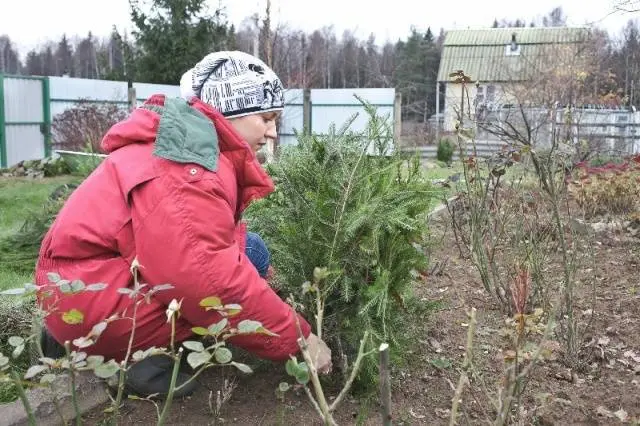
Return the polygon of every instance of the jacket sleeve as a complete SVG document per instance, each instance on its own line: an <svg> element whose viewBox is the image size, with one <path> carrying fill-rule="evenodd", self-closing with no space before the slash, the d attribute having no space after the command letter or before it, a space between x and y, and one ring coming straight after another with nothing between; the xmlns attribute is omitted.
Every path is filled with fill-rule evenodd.
<svg viewBox="0 0 640 426"><path fill-rule="evenodd" d="M142 277L150 286L167 283L173 285L173 289L156 293L155 297L167 306L173 299L182 300L181 318L193 326L207 327L222 319L215 310L205 311L199 304L202 299L214 296L220 298L223 304L239 304L242 308L241 313L229 319L233 326L245 319L259 321L276 336L257 334L239 336L229 339L231 343L265 359L284 360L298 352L296 320L297 316L305 338L311 331L309 324L275 293L265 280L261 278L243 251L243 242L237 241L238 233L236 227L233 210L216 177L197 180L195 175L193 181L164 182L160 180L149 182L132 191L130 199L136 251Z"/></svg>

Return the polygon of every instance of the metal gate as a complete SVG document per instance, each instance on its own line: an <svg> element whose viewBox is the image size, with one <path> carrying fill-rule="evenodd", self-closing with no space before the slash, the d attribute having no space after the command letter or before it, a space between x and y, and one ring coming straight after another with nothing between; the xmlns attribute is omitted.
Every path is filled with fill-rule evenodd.
<svg viewBox="0 0 640 426"><path fill-rule="evenodd" d="M49 92L49 83L47 77L18 76L0 74L0 168L10 167L24 160L41 159L50 155L50 136L51 132Z"/></svg>

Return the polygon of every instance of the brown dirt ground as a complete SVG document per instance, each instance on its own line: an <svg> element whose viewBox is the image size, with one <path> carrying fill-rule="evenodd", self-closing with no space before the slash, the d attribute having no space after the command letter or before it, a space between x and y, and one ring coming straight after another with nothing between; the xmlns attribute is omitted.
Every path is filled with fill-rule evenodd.
<svg viewBox="0 0 640 426"><path fill-rule="evenodd" d="M638 424L640 417L640 299L638 291L638 265L640 261L640 240L610 232L598 235L595 245L595 261L580 270L584 282L596 283L596 304L592 306L593 293L589 285L579 286L576 312L585 320L592 315L587 310L593 309L592 326L583 337L585 368L573 372L558 360L543 361L533 372L522 400L523 424L542 425L593 425ZM482 288L478 275L468 259L460 259L451 230L444 222L434 228L441 239L441 246L435 250L432 261L445 265L440 274L427 277L419 292L425 301L440 301L438 310L417 324L415 347L411 351L411 367L394 370L392 376L394 425L448 425L454 386L460 377L459 370L465 350L467 311L472 307L477 308L477 327L475 339L475 363L478 376L471 381L471 387L463 395L460 424L487 424L491 418L491 404L501 381L503 350L507 349L499 331L505 328L505 317ZM247 425L321 425L302 392L289 392L283 403L276 397L275 389L286 376L282 365L260 364L252 376L236 376L237 387L221 411L222 424ZM174 402L169 424L182 425L214 425L208 402L210 392L221 388L223 374L235 374L228 370L217 370L203 377L201 390L190 398ZM378 402L367 404L350 399L344 402L335 417L340 425L381 424ZM120 424L155 424L155 408L149 402L127 401ZM87 424L99 424L104 416L100 409L86 416ZM626 422L615 416L616 411Z"/></svg>

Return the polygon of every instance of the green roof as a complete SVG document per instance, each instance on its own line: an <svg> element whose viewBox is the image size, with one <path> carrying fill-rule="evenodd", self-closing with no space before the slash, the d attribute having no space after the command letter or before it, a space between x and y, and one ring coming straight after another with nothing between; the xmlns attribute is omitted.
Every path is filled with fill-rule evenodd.
<svg viewBox="0 0 640 426"><path fill-rule="evenodd" d="M589 29L581 27L542 27L538 28L525 27L521 28L497 28L474 30L453 30L446 33L437 81L450 81L449 73L462 69L473 81L491 81L498 82L527 80L527 70L536 69L533 65L548 57L551 46L563 44L584 42L589 37ZM520 49L520 55L507 55L506 51L512 40L513 34Z"/></svg>

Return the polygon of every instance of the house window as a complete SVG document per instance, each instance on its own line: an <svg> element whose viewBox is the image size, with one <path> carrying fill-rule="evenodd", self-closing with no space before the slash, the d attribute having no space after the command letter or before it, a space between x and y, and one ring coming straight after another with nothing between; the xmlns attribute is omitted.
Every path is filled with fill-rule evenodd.
<svg viewBox="0 0 640 426"><path fill-rule="evenodd" d="M516 34L514 33L513 32L511 42L505 46L505 52L506 56L519 56L520 54L520 45L517 43L516 38Z"/></svg>
<svg viewBox="0 0 640 426"><path fill-rule="evenodd" d="M496 89L495 85L480 86L478 86L475 101L477 106L478 105L495 102L496 93Z"/></svg>
<svg viewBox="0 0 640 426"><path fill-rule="evenodd" d="M487 85L486 90L486 98L487 102L495 102L495 97L496 89L495 85Z"/></svg>

